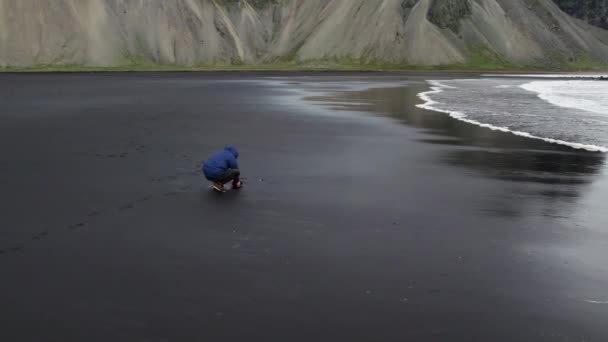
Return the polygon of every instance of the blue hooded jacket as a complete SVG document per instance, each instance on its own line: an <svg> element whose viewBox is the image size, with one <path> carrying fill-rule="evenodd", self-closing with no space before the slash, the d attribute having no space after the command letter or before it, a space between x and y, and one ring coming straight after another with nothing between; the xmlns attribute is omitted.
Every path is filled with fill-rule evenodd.
<svg viewBox="0 0 608 342"><path fill-rule="evenodd" d="M239 155L238 151L235 147L231 145L227 145L223 151L216 152L209 157L207 161L204 162L202 170L204 174L207 178L214 179L219 178L229 169L238 169L237 159Z"/></svg>

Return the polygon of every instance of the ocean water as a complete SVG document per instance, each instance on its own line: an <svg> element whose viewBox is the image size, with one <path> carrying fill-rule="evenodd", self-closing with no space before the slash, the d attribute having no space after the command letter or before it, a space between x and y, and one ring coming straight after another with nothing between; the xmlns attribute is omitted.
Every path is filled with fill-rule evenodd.
<svg viewBox="0 0 608 342"><path fill-rule="evenodd" d="M608 81L599 81L592 78L600 75L548 75L539 76L523 75L513 75L509 77L488 77L477 79L464 79L429 81L433 90L418 95L426 102L418 107L447 113L454 118L490 129L506 132L533 139L538 139L579 149L602 152L608 152Z"/></svg>

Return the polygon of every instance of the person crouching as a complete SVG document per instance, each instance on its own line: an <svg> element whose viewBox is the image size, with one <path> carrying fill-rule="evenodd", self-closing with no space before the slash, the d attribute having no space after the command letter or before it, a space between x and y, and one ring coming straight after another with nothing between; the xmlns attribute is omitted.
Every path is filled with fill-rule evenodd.
<svg viewBox="0 0 608 342"><path fill-rule="evenodd" d="M225 192L224 185L232 181L232 188L237 189L241 188L242 184L240 180L240 172L237 161L239 154L238 150L233 145L227 145L224 150L213 153L203 164L202 171L206 178L213 183L213 188L218 191Z"/></svg>

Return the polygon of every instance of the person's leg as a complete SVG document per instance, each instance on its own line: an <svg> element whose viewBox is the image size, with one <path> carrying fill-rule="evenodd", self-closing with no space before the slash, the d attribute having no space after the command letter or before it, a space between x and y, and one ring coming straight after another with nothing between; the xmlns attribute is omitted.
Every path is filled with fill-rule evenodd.
<svg viewBox="0 0 608 342"><path fill-rule="evenodd" d="M240 187L240 170L236 169L233 169L232 179L233 187L233 188L237 188Z"/></svg>
<svg viewBox="0 0 608 342"><path fill-rule="evenodd" d="M219 179L219 181L223 184L225 184L231 181L235 182L233 183L235 184L239 182L240 172L238 169L228 169Z"/></svg>

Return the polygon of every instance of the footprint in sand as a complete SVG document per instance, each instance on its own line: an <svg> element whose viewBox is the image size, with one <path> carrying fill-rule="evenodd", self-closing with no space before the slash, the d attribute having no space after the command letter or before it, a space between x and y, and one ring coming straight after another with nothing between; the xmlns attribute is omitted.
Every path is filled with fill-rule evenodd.
<svg viewBox="0 0 608 342"><path fill-rule="evenodd" d="M134 203L129 203L123 206L119 207L119 210L122 211L127 210L134 209Z"/></svg>
<svg viewBox="0 0 608 342"><path fill-rule="evenodd" d="M134 203L140 203L148 201L153 198L152 197L151 195L147 195L147 196L142 197L135 200Z"/></svg>
<svg viewBox="0 0 608 342"><path fill-rule="evenodd" d="M86 222L81 222L67 226L67 228L72 230L81 228L85 226Z"/></svg>
<svg viewBox="0 0 608 342"><path fill-rule="evenodd" d="M100 211L93 211L87 214L88 217L94 217L99 216L103 213Z"/></svg>

